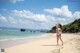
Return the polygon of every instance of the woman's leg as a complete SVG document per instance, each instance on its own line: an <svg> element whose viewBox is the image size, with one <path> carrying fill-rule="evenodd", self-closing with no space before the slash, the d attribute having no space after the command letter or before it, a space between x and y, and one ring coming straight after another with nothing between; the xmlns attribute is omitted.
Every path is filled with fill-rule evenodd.
<svg viewBox="0 0 80 53"><path fill-rule="evenodd" d="M59 36L57 34L57 46L59 42Z"/></svg>
<svg viewBox="0 0 80 53"><path fill-rule="evenodd" d="M61 34L60 37L59 36L61 43L62 41L62 45L63 45L63 41L61 37Z"/></svg>

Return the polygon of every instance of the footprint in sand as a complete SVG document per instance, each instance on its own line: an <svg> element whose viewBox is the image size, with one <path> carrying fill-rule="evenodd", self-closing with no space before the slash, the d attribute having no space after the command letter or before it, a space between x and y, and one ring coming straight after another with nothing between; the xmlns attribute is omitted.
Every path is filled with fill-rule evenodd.
<svg viewBox="0 0 80 53"><path fill-rule="evenodd" d="M64 48L62 46L58 46L54 49L55 50L51 52L56 53L60 53L60 50Z"/></svg>

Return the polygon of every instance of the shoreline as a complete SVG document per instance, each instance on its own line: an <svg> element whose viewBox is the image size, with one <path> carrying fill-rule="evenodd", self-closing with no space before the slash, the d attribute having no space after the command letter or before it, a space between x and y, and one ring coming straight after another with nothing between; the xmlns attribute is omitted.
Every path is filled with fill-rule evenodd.
<svg viewBox="0 0 80 53"><path fill-rule="evenodd" d="M20 39L8 40L0 41L0 48L7 48L12 47L18 45L24 44L27 43L38 40L44 38L48 37L46 36L50 37L50 36L46 34L53 34L51 33L45 33L41 36L36 37L24 38ZM11 44L12 43L14 44Z"/></svg>

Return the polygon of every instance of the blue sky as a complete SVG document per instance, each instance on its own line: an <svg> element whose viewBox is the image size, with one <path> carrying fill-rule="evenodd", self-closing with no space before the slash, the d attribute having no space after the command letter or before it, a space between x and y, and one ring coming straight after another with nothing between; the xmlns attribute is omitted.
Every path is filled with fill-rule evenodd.
<svg viewBox="0 0 80 53"><path fill-rule="evenodd" d="M76 19L80 18L80 2L78 1L61 0L0 0L0 27L9 27L20 28L35 29L50 29L57 23L61 23L62 25L67 24L75 20Z"/></svg>

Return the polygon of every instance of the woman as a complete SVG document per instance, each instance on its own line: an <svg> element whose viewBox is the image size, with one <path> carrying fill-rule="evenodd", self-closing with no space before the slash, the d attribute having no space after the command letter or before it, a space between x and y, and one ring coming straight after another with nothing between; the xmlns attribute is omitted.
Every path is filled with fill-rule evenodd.
<svg viewBox="0 0 80 53"><path fill-rule="evenodd" d="M60 24L56 24L56 30L57 42L57 46L59 43L59 39L62 43L63 46L63 41L61 37L62 31L61 27L62 29L62 25Z"/></svg>

